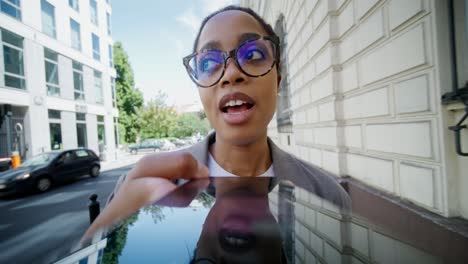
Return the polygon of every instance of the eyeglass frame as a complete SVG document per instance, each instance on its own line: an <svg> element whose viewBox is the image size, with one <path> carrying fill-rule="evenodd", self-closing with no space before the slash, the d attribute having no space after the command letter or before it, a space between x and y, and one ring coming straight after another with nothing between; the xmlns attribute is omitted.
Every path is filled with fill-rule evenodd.
<svg viewBox="0 0 468 264"><path fill-rule="evenodd" d="M191 54L187 56L183 57L183 63L186 69L189 76L196 85L204 88L208 88L213 86L217 84L223 77L225 73L227 65L227 61L229 58L233 58L239 70L243 73L250 77L260 77L268 74L279 61L280 51L280 42L279 37L270 35L271 36L260 36L256 38L251 38L240 43L235 49L228 51L221 51L217 49L207 49L202 52L213 51L221 52L224 58L224 65L223 70L218 80L217 80L212 84L207 86L201 85L195 79L190 72L193 72L189 64L190 60L194 57L199 53L198 51ZM274 59L271 66L265 73L258 75L252 75L246 72L240 65L238 61L237 55L239 48L248 43L262 39L271 41L274 45Z"/></svg>

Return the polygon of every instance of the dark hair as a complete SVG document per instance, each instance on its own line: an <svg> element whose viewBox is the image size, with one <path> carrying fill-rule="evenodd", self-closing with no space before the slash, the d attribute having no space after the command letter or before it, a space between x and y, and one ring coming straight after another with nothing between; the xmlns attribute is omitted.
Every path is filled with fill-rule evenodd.
<svg viewBox="0 0 468 264"><path fill-rule="evenodd" d="M212 13L206 17L204 19L202 22L196 37L193 47L193 52L196 52L197 46L199 41L200 35L204 27L209 20L216 15L226 11L232 11L230 10L240 11L244 12L254 17L260 24L267 33L267 35L272 36L278 37L277 35L270 24L269 24L260 16L254 11L250 8L233 5L230 5ZM280 63L279 58L281 58L280 53L281 55L281 48L280 50L281 45L279 45L278 52L278 60L277 69L279 73L279 66L278 66Z"/></svg>

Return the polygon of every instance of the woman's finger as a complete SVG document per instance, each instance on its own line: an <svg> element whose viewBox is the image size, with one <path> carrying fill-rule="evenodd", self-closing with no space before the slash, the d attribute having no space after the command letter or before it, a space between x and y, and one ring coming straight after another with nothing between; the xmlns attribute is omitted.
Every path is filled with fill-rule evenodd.
<svg viewBox="0 0 468 264"><path fill-rule="evenodd" d="M209 176L208 168L204 165L198 162L193 156L193 155L187 152L170 152L166 153L154 154L144 156L128 174L129 179L145 177L159 177L171 180L178 179L186 179L205 178Z"/></svg>

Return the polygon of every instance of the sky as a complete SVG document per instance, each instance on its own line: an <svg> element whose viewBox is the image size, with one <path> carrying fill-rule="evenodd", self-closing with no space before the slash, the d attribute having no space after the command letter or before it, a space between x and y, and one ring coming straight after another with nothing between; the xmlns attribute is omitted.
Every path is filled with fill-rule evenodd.
<svg viewBox="0 0 468 264"><path fill-rule="evenodd" d="M135 75L136 87L142 92L146 103L154 98L159 89L168 95L167 101L168 105L178 106L195 103L201 105L197 89L188 76L182 63L182 58L192 52L193 43L201 21L210 13L232 3L239 3L235 0L148 0L144 1L140 0L129 1L125 0L112 0L112 34L113 40L122 42L124 49L127 53Z"/></svg>

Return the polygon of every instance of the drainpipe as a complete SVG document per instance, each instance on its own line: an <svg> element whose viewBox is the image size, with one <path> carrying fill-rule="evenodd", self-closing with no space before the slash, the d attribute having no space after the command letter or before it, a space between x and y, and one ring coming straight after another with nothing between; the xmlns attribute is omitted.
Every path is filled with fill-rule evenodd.
<svg viewBox="0 0 468 264"><path fill-rule="evenodd" d="M452 92L447 93L442 96L442 104L446 105L451 103L458 102L462 102L465 106L465 113L457 124L448 128L455 132L455 145L457 154L461 156L468 156L468 152L463 152L461 144L461 130L462 130L468 127L466 125L462 125L464 121L468 118L468 82L464 88L458 88L458 75L455 32L454 5L454 0L449 0L448 3L449 34L450 44L450 51L452 66L452 77L453 83L452 88ZM466 6L465 7L465 15L468 15L466 11L468 7ZM468 1L465 1L465 4L468 5Z"/></svg>

